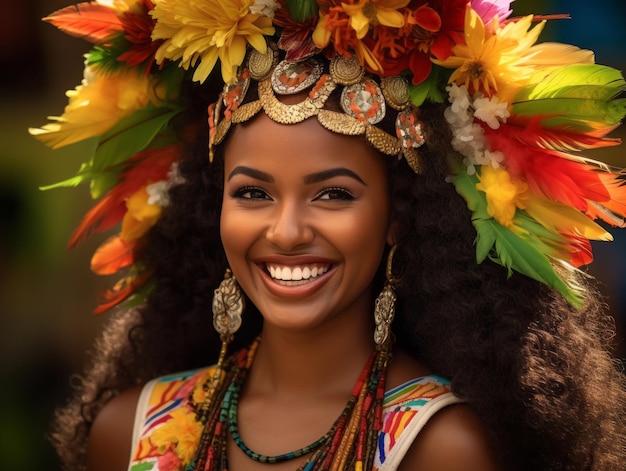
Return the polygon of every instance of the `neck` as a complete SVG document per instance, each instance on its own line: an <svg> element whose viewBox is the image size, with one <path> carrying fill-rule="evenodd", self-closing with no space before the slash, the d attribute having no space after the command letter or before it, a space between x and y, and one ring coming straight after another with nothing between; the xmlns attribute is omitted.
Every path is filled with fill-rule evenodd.
<svg viewBox="0 0 626 471"><path fill-rule="evenodd" d="M305 331L288 331L269 325L264 325L261 343L252 368L248 382L248 387L260 392L275 394L298 394L300 398L304 394L338 394L345 395L345 390L351 390L374 348L372 320L372 312L355 319L336 319L321 326Z"/></svg>

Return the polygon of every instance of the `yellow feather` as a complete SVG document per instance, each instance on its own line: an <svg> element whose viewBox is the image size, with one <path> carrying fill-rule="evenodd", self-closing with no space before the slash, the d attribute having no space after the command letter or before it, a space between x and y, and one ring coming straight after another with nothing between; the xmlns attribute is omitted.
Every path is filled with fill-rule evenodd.
<svg viewBox="0 0 626 471"><path fill-rule="evenodd" d="M581 49L575 46L552 42L544 42L534 46L531 61L535 66L540 65L553 67L574 64L594 64L595 60L593 51Z"/></svg>
<svg viewBox="0 0 626 471"><path fill-rule="evenodd" d="M612 236L599 225L579 211L572 207L568 206L533 195L529 195L528 199L525 201L527 205L525 211L538 222L548 229L555 232L563 234L575 234L593 240L609 241L613 240Z"/></svg>

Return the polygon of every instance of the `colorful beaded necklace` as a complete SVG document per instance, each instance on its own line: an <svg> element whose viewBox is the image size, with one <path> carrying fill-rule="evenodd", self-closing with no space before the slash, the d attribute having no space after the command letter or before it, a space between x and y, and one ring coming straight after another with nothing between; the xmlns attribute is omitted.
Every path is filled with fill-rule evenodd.
<svg viewBox="0 0 626 471"><path fill-rule="evenodd" d="M292 460L310 454L309 458L296 469L300 471L341 470L349 469L362 470L371 469L376 449L377 437L382 425L382 406L384 397L386 370L390 356L387 348L376 349L369 358L353 389L345 408L327 433L314 442L300 449L274 456L257 453L248 448L239 434L237 424L237 409L240 390L246 380L259 344L258 338L248 348L240 350L218 365L218 373L201 386L207 398L203 403L194 402L192 393L189 402L203 428L198 448L193 459L184 471L228 471L227 444L229 431L236 445L248 456L255 461L272 464Z"/></svg>

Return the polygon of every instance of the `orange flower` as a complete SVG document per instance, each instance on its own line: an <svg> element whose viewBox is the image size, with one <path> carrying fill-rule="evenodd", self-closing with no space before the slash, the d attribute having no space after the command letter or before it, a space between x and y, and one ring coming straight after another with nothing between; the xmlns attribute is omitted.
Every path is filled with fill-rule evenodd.
<svg viewBox="0 0 626 471"><path fill-rule="evenodd" d="M398 74L407 69L411 70L414 84L418 84L426 80L430 74L432 69L431 57L441 60L447 59L452 53L454 45L462 43L466 0L435 0L428 2L421 1L422 6L412 5L405 11L406 17L405 24L399 35L392 33L389 41L384 36L378 37L378 43L374 50L375 55L379 58L386 75L393 75Z"/></svg>
<svg viewBox="0 0 626 471"><path fill-rule="evenodd" d="M344 10L350 18L350 25L355 31L358 39L363 39L368 32L370 28L380 25L397 28L401 28L404 23L404 16L397 10L406 6L410 0L357 0L356 4L341 3Z"/></svg>
<svg viewBox="0 0 626 471"><path fill-rule="evenodd" d="M332 5L340 2L334 0L329 3L329 8L320 10L320 17L312 36L315 44L319 49L325 49L331 45L330 55L337 53L346 57L355 54L364 67L371 72L380 74L383 70L380 63L371 50L362 40L357 37L357 32L351 25L350 17L344 9L344 2L339 5Z"/></svg>

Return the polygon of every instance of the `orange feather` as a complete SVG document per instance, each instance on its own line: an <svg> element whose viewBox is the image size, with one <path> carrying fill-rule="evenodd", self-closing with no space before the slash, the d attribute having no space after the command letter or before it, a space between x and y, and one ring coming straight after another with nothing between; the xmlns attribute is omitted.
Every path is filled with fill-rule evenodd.
<svg viewBox="0 0 626 471"><path fill-rule="evenodd" d="M93 2L85 2L79 4L66 7L55 12L43 19L68 34L85 40L95 44L101 44L109 40L116 34L123 31L123 27L122 22L115 9Z"/></svg>
<svg viewBox="0 0 626 471"><path fill-rule="evenodd" d="M126 212L125 200L142 187L166 178L173 162L179 158L182 148L178 145L173 145L168 147L143 151L132 158L126 171L121 174L119 183L112 188L101 200L88 211L72 234L68 244L69 248L73 248L86 240L96 233L105 231L121 222Z"/></svg>
<svg viewBox="0 0 626 471"><path fill-rule="evenodd" d="M139 289L150 277L151 273L142 273L144 274L125 278L119 281L112 289L104 291L100 296L101 299L98 305L94 311L94 314L101 314L111 309L125 300Z"/></svg>
<svg viewBox="0 0 626 471"><path fill-rule="evenodd" d="M136 246L136 241L126 241L121 236L117 235L110 238L97 249L91 259L91 270L95 273L101 275L110 275L115 273L121 269L132 265L134 261L134 249Z"/></svg>

